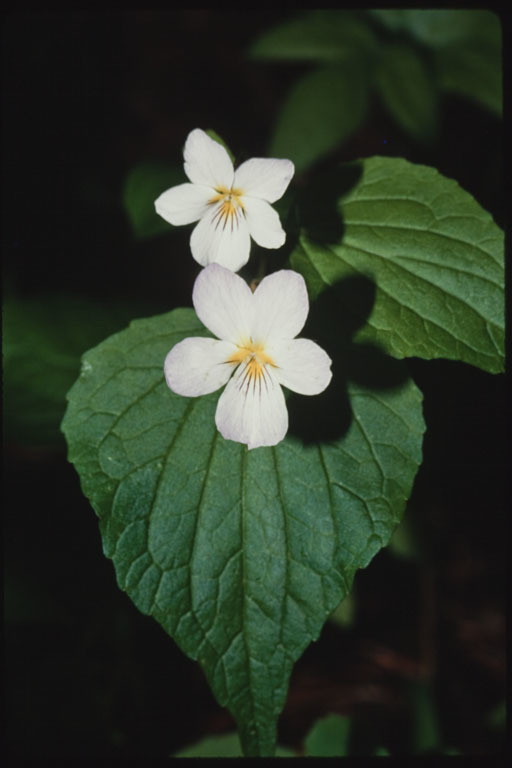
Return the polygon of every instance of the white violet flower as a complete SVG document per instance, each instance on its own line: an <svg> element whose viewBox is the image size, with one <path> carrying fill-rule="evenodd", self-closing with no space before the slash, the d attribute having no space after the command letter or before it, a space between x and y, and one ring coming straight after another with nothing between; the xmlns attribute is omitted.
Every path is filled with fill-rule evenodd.
<svg viewBox="0 0 512 768"><path fill-rule="evenodd" d="M263 248L279 248L284 244L286 236L277 213L270 205L282 197L294 173L294 164L288 159L253 158L242 163L236 171L226 149L200 129L195 129L188 136L184 147L185 172L191 183L185 183L171 188L159 196L155 203L156 212L172 225L183 225L198 221L191 235L190 245L193 257L203 266L213 263L218 263L236 272L249 260L250 238Z"/></svg>
<svg viewBox="0 0 512 768"><path fill-rule="evenodd" d="M217 338L192 337L184 339L173 347L166 357L164 368L167 384L176 394L192 397L208 394L227 384L218 401L215 418L216 426L224 438L247 444L248 449L276 445L285 437L288 427L288 415L282 385L295 392L306 395L320 394L331 381L331 360L324 350L311 340L296 337L303 327L309 311L309 303L304 278L292 270L280 270L265 277L253 292L242 277L215 263L202 270L195 281L192 299L198 318Z"/></svg>

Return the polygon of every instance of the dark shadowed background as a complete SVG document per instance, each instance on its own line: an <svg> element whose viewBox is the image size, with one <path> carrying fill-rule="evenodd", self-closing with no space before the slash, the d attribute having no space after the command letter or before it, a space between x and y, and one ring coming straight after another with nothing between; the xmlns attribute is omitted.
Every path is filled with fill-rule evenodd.
<svg viewBox="0 0 512 768"><path fill-rule="evenodd" d="M293 14L286 11L183 10L170 12L14 13L3 17L2 241L4 257L3 294L18 331L16 343L33 349L28 362L4 372L4 553L5 670L8 750L13 759L52 757L137 758L164 757L205 735L233 730L231 715L217 705L198 666L186 658L152 619L142 616L116 585L112 564L103 557L95 513L81 493L75 469L67 463L64 439L24 397L27 378L44 388L46 354L61 355L58 346L38 347L38 320L42 315L55 337L64 336L78 354L138 316L147 316L190 304L191 289L198 267L188 253L188 227L138 239L122 202L128 176L140 163L168 166L181 164L181 148L191 128L213 128L238 156L265 156L277 112L289 87L308 66L251 61L246 48L260 33ZM504 745L499 710L504 698L505 639L504 576L506 551L503 487L505 460L503 379L457 363L412 360L411 371L425 394L426 435L424 457L407 514L409 538L380 554L356 579L351 611L339 622L329 622L295 667L280 727L280 743L299 750L313 720L331 711L353 717L354 751L364 754L381 745L400 755L411 752L417 715L435 721L441 745L469 754L499 753ZM375 102L360 130L319 165L382 153L432 165L461 184L503 225L500 119L457 96L444 98L440 137L434 146L416 145ZM53 404L57 426L66 406L60 395ZM66 364L78 375L79 359L69 352ZM418 690L429 693L418 705Z"/></svg>

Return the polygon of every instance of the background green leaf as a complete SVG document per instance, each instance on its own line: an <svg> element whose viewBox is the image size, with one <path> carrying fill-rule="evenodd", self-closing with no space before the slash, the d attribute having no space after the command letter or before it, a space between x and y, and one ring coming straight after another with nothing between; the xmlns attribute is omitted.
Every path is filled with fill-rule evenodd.
<svg viewBox="0 0 512 768"><path fill-rule="evenodd" d="M423 423L420 392L408 378L401 386L374 391L349 383L350 423L330 443L302 443L298 413L292 411L290 435L276 447L247 451L245 446L223 439L215 429L214 416L218 394L190 400L173 394L163 380L163 361L168 350L183 337L206 334L192 310L182 310L132 323L128 329L106 340L84 356L81 375L68 395L69 405L62 427L84 491L99 516L105 555L113 559L118 582L142 612L153 615L189 656L199 661L220 704L228 707L237 721L245 754L272 755L275 746L277 718L284 704L292 666L348 591L357 569L365 567L380 548L387 544L402 515L421 457ZM330 386L338 410L347 396L341 379Z"/></svg>
<svg viewBox="0 0 512 768"><path fill-rule="evenodd" d="M217 736L206 737L199 742L179 751L173 757L182 758L205 757L243 757L243 754L238 733L234 732ZM278 746L275 753L275 757L295 757L295 753L291 750Z"/></svg>
<svg viewBox="0 0 512 768"><path fill-rule="evenodd" d="M352 591L343 599L328 619L333 623L346 628L354 625L355 607L354 592ZM395 530L399 531L403 523Z"/></svg>
<svg viewBox="0 0 512 768"><path fill-rule="evenodd" d="M438 89L456 93L501 116L502 112L502 36L500 19L495 13L483 10L446 9L417 10L413 9L389 10L372 10L371 15L393 31L405 31L415 40L432 50ZM401 76L409 78L408 69L404 66Z"/></svg>
<svg viewBox="0 0 512 768"><path fill-rule="evenodd" d="M444 177L434 169L397 158L373 157L342 166L309 190L303 204L305 224L291 259L292 267L304 274L312 295L348 275L361 274L374 281L376 289L373 311L356 339L377 341L390 354L399 358L413 356L429 359L441 357L468 362L490 372L501 372L504 366L504 310L503 233L485 210L454 181Z"/></svg>
<svg viewBox="0 0 512 768"><path fill-rule="evenodd" d="M375 85L386 107L398 125L417 141L430 144L439 138L440 91L456 92L500 116L502 107L501 32L498 16L488 11L454 10L376 9L365 15L345 11L323 10L306 13L264 32L249 48L249 56L261 60L297 62L316 62L324 67L298 79L287 94L278 115L269 151L273 155L291 157L300 172L346 141L363 122L367 109L368 85ZM378 20L382 26L375 29L365 19Z"/></svg>
<svg viewBox="0 0 512 768"><path fill-rule="evenodd" d="M205 132L214 140L218 143L225 148L232 162L235 163L235 159L233 154L228 146L225 141L221 138L217 132L212 129L207 129Z"/></svg>
<svg viewBox="0 0 512 768"><path fill-rule="evenodd" d="M123 204L135 236L140 239L151 237L169 231L170 224L156 213L154 201L165 191L169 188L187 181L182 166L174 165L164 165L160 163L148 162L141 162L132 168L125 179L123 191Z"/></svg>
<svg viewBox="0 0 512 768"><path fill-rule="evenodd" d="M506 700L502 700L487 714L487 721L490 728L505 731L507 723L507 704Z"/></svg>
<svg viewBox="0 0 512 768"><path fill-rule="evenodd" d="M350 719L336 714L331 714L317 721L308 734L305 741L305 756L310 757L345 757L348 753L348 747L350 728Z"/></svg>
<svg viewBox="0 0 512 768"><path fill-rule="evenodd" d="M249 50L249 54L252 58L278 60L309 60L323 62L346 60L356 51L363 49L370 50L374 42L374 36L369 26L364 19L353 13L345 12L320 10L307 13L268 30L253 43Z"/></svg>
<svg viewBox="0 0 512 768"><path fill-rule="evenodd" d="M501 117L503 108L503 93L501 51L501 43L488 45L483 41L471 41L452 48L436 51L435 61L439 85L441 89L461 95Z"/></svg>
<svg viewBox="0 0 512 768"><path fill-rule="evenodd" d="M406 44L389 44L382 46L379 61L375 71L376 83L385 105L398 124L415 139L424 142L431 142L438 134L438 99L436 83L425 58L418 49Z"/></svg>
<svg viewBox="0 0 512 768"><path fill-rule="evenodd" d="M414 753L419 754L441 749L442 741L438 720L435 697L430 685L421 681L417 682L410 683L411 710L413 722L412 737Z"/></svg>
<svg viewBox="0 0 512 768"><path fill-rule="evenodd" d="M91 300L50 294L32 299L5 299L3 307L3 379L4 435L11 440L39 445L61 443L62 437L59 428L66 406L65 396L80 371L80 358L83 352L109 334L124 326L133 315L134 305L120 302L106 306Z"/></svg>
<svg viewBox="0 0 512 768"><path fill-rule="evenodd" d="M493 12L482 10L458 9L372 9L369 13L392 31L406 31L423 44L436 48L446 47L479 36L483 31L485 35L494 34L499 27L499 19Z"/></svg>
<svg viewBox="0 0 512 768"><path fill-rule="evenodd" d="M367 86L365 68L360 66L357 59L352 59L345 64L327 66L313 71L301 78L290 90L279 113L269 149L269 156L286 157L294 162L297 170L302 171L349 138L363 121L367 103Z"/></svg>

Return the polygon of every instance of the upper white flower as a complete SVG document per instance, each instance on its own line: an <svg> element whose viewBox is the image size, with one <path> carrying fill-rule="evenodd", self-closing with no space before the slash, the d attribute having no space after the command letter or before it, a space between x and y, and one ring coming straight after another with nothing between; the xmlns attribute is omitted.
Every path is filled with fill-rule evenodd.
<svg viewBox="0 0 512 768"><path fill-rule="evenodd" d="M158 214L173 225L182 225L199 221L192 233L190 243L193 257L203 266L213 263L218 263L237 272L249 259L251 237L261 246L267 248L279 248L285 243L286 235L281 226L279 217L270 204L282 197L294 173L294 165L290 160L254 158L247 160L235 170L226 149L200 129L195 129L188 136L184 147L185 172L191 183L185 183L167 190L154 203Z"/></svg>
<svg viewBox="0 0 512 768"><path fill-rule="evenodd" d="M200 272L193 287L193 304L199 319L217 338L194 337L185 339L174 346L166 357L164 368L167 384L175 393L189 397L208 394L228 383L218 401L215 419L217 428L224 438L247 444L248 448L277 445L285 436L288 428L288 413L281 385L301 394L312 395L322 392L331 380L331 359L314 341L294 338L304 326L309 309L307 291L303 277L290 269L278 271L264 278L253 293L245 281L239 276L217 264L212 264Z"/></svg>

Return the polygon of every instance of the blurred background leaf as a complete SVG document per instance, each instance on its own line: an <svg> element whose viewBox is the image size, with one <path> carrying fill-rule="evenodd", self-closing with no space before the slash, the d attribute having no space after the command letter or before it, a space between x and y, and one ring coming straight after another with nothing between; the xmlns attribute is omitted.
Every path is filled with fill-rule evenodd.
<svg viewBox="0 0 512 768"><path fill-rule="evenodd" d="M219 136L217 132L212 129L207 129L206 132L210 137L218 143L225 148L232 162L235 163L235 158L232 152L229 147L223 139Z"/></svg>
<svg viewBox="0 0 512 768"><path fill-rule="evenodd" d="M105 305L79 298L72 299L61 295L48 295L24 300L6 299L3 308L4 438L9 441L31 444L64 444L59 428L66 404L65 395L76 379L80 369L80 358L83 352L96 344L107 335L123 328L133 317L137 310L133 303L120 303Z"/></svg>
<svg viewBox="0 0 512 768"><path fill-rule="evenodd" d="M126 177L123 190L123 203L134 234L138 238L148 238L169 231L170 224L156 213L154 203L158 196L171 187L186 182L187 180L182 166L175 165L169 166L154 162L141 162L132 168Z"/></svg>
<svg viewBox="0 0 512 768"><path fill-rule="evenodd" d="M331 714L317 721L312 728L305 739L304 751L305 757L345 757L348 753L348 746L350 730L350 719L336 714Z"/></svg>
<svg viewBox="0 0 512 768"><path fill-rule="evenodd" d="M411 711L413 723L412 734L412 749L415 754L419 754L437 751L442 748L441 737L437 713L437 707L431 687L422 681L411 683L410 690Z"/></svg>
<svg viewBox="0 0 512 768"><path fill-rule="evenodd" d="M338 606L329 618L329 620L343 627L349 627L353 624L355 615L355 595L353 589L339 604ZM398 531L402 526L398 526L396 530ZM394 535L396 537L396 531Z"/></svg>
<svg viewBox="0 0 512 768"><path fill-rule="evenodd" d="M297 171L302 171L334 149L353 134L363 121L367 102L367 85L363 70L358 65L357 60L352 59L346 63L328 66L312 71L299 80L291 89L279 113L269 151L270 156L290 158L295 164Z"/></svg>
<svg viewBox="0 0 512 768"><path fill-rule="evenodd" d="M306 60L326 62L344 61L351 58L355 52L365 51L371 54L374 43L373 33L365 18L355 13L321 10L303 14L269 30L255 40L249 49L249 56L256 59L261 59L293 61Z"/></svg>
<svg viewBox="0 0 512 768"><path fill-rule="evenodd" d="M438 80L441 88L445 91L455 93L474 102L478 105L501 117L503 109L503 90L501 60L501 43L479 46L477 41L466 41L462 44L435 53Z"/></svg>
<svg viewBox="0 0 512 768"><path fill-rule="evenodd" d="M382 45L379 63L376 69L376 83L381 97L390 113L403 130L420 142L430 143L437 137L439 128L439 113L438 94L434 77L421 51L410 44L394 44Z"/></svg>
<svg viewBox="0 0 512 768"><path fill-rule="evenodd" d="M420 538L414 528L414 513L409 504L408 512L404 517L400 526L398 526L390 542L389 549L395 556L410 561L417 561L421 556Z"/></svg>
<svg viewBox="0 0 512 768"><path fill-rule="evenodd" d="M404 31L415 37L418 41L434 48L440 48L459 43L463 40L476 39L480 37L496 36L499 32L499 18L491 11L464 9L435 9L375 9L368 12L370 16L377 19L388 28L395 32Z"/></svg>
<svg viewBox="0 0 512 768"><path fill-rule="evenodd" d="M208 758L237 757L243 758L240 742L237 731L217 736L210 736L176 753L173 757L178 758L195 758L199 757ZM296 757L295 753L291 750L277 745L275 757Z"/></svg>
<svg viewBox="0 0 512 768"><path fill-rule="evenodd" d="M443 47L471 37L483 25L494 25L498 20L490 11L485 11L458 9L373 9L368 12L370 16L377 19L385 26L394 32L405 31L422 43L434 47Z"/></svg>
<svg viewBox="0 0 512 768"><path fill-rule="evenodd" d="M483 10L446 9L418 10L386 10L381 9L368 12L390 30L404 32L432 51L439 88L444 91L457 93L498 115L502 114L502 36L500 20L496 14ZM404 67L402 75L407 76L407 71Z"/></svg>
<svg viewBox="0 0 512 768"><path fill-rule="evenodd" d="M489 711L487 718L488 725L492 728L504 732L506 727L507 719L507 704L506 700L502 700L494 707Z"/></svg>
<svg viewBox="0 0 512 768"><path fill-rule="evenodd" d="M455 10L378 10L365 13L330 11L310 11L273 28L256 38L248 50L249 57L261 61L318 63L319 68L306 73L299 71L279 110L269 148L269 154L292 157L299 173L345 144L364 123L365 115L371 113L372 99L367 98L369 86L374 85L388 111L399 127L415 142L431 144L438 139L445 105L441 100L442 93L453 93L468 99L499 116L502 108L501 31L498 17L489 11Z"/></svg>

